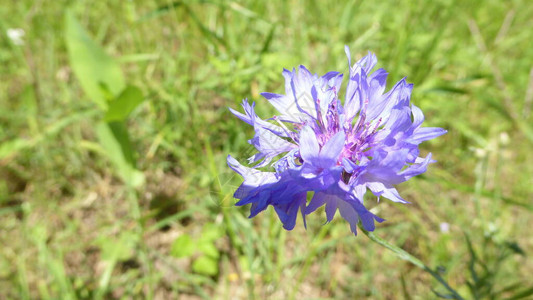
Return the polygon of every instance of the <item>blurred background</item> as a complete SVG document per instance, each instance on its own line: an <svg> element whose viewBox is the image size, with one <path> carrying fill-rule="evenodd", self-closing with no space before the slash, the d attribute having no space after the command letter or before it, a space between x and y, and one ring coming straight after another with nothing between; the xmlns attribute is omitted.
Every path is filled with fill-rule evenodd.
<svg viewBox="0 0 533 300"><path fill-rule="evenodd" d="M0 12L0 299L102 299L119 298L164 299L265 299L432 299L445 292L432 277L361 235L353 237L346 222L338 218L328 225L322 212L309 216L306 231L299 217L295 230L284 231L272 208L249 220L247 207L233 207L232 193L242 180L225 165L228 153L243 162L254 151L246 141L254 135L251 128L230 114L227 107L237 108L244 97L256 102L259 116L269 117L275 112L259 92L285 92L281 70L302 64L319 75L332 70L349 72L343 46L348 45L356 59L372 50L379 59L377 66L389 71L388 87L404 77L415 86L411 101L426 113L426 125L447 128L449 134L420 145L424 156L430 151L438 162L430 166L427 173L397 187L409 206L369 197L365 200L386 222L378 225L375 234L415 255L440 274L466 299L524 299L532 297L533 211L533 116L533 3L526 1L281 1L157 0L69 1L21 0L2 2Z"/></svg>

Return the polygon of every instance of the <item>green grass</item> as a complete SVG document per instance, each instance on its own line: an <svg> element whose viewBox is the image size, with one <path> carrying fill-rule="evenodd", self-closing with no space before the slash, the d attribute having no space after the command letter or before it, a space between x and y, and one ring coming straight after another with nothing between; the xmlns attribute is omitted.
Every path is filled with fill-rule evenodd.
<svg viewBox="0 0 533 300"><path fill-rule="evenodd" d="M0 298L45 299L168 298L345 299L431 299L446 291L429 275L364 237L351 235L348 224L338 218L326 226L320 213L309 217L306 231L300 219L293 231L285 232L271 208L253 219L246 219L248 207L234 208L231 193L241 180L225 166L227 153L245 160L253 130L229 114L227 107L237 108L243 97L256 101L259 115L267 116L275 111L259 95L260 91L283 92L282 69L304 64L313 72L347 71L344 44L359 58L370 50L378 55L378 66L389 70L389 86L404 77L415 85L412 101L426 113L426 126L445 127L450 133L420 147L438 160L427 173L399 186L400 193L413 204L401 205L384 200L373 207L387 222L377 225L376 235L412 254L432 268L466 299L530 298L533 244L533 203L532 107L533 87L533 5L528 1L351 1L81 1L38 1L20 0L0 5ZM116 65L123 74L123 84L98 73L78 72L81 50L69 52L65 15L67 7L95 43L98 61ZM141 91L145 100L128 115L119 109L106 107L107 99L119 99L119 91L126 85ZM5 35L8 28L24 28L24 45L16 45ZM449 233L440 231L442 222L450 225ZM132 184L132 173L145 183ZM94 82L91 92L84 81Z"/></svg>

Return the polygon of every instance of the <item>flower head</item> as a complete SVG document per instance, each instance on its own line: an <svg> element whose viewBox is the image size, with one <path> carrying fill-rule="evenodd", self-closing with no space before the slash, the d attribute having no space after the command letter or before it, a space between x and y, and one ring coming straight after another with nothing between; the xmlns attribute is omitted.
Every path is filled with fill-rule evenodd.
<svg viewBox="0 0 533 300"><path fill-rule="evenodd" d="M345 47L349 65L349 76L343 106L338 94L344 75L337 72L329 72L322 76L310 72L303 66L291 71L284 70L285 94L261 93L278 111L279 115L266 120L257 116L253 104L243 101L244 114L229 108L234 115L255 128L255 136L249 141L259 152L248 159L252 167L244 166L228 155L228 165L245 179L233 196L239 200L236 205L251 204L251 218L272 205L286 229L292 230L299 210L302 215L305 226L305 216L325 205L327 221L331 221L338 209L341 216L348 221L354 235L359 220L366 231L374 231L375 222L385 221L371 212L364 206L363 197L368 189L378 198L382 196L394 202L406 203L394 186L426 171L427 165L433 162L429 153L426 158L419 157L418 145L422 142L443 135L447 131L440 128L421 127L424 117L421 110L409 102L413 85L403 79L385 94L387 72L383 68L371 72L377 62L376 56L370 53L352 66L348 47ZM307 197L311 192L313 198L308 202ZM262 171L264 166L271 171Z"/></svg>

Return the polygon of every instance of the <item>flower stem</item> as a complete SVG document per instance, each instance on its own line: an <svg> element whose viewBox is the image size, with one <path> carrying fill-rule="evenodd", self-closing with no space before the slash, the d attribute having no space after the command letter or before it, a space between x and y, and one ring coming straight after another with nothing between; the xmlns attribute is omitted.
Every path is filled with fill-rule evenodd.
<svg viewBox="0 0 533 300"><path fill-rule="evenodd" d="M450 295L453 299L464 300L439 274L439 273L431 269L427 266L420 260L399 247L393 245L388 242L377 236L372 232L366 231L360 224L359 227L362 232L374 242L392 251L395 255L404 260L406 260L433 276L443 287L451 293Z"/></svg>

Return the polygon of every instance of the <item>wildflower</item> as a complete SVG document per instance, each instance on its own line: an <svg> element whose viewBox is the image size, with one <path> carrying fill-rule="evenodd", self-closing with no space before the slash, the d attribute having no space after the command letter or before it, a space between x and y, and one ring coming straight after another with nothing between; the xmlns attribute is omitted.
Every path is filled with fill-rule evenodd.
<svg viewBox="0 0 533 300"><path fill-rule="evenodd" d="M439 226L440 227L440 231L443 233L449 233L450 229L450 224L446 222L441 222Z"/></svg>
<svg viewBox="0 0 533 300"><path fill-rule="evenodd" d="M261 93L279 111L279 115L266 120L256 115L254 103L243 102L244 114L229 108L233 114L254 128L255 136L249 141L259 152L248 159L250 167L244 166L231 156L227 158L229 167L242 176L244 181L234 194L238 206L251 204L251 218L272 205L286 230L293 229L299 211L302 215L305 227L305 216L325 205L326 220L330 222L338 210L341 216L349 222L351 230L355 235L358 221L368 231L375 230L375 222L385 221L365 208L363 198L368 189L378 198L383 197L395 202L408 203L399 194L394 186L426 171L427 165L433 162L429 153L425 158L419 157L418 144L446 133L445 129L421 127L424 117L421 110L409 102L413 85L402 79L389 92L385 93L387 72L383 69L371 72L377 62L376 56L370 53L352 66L348 47L345 47L349 65L349 76L343 106L338 95L344 75L338 72L329 72L322 76L310 72L303 66L291 71L284 70L285 94ZM307 196L312 193L312 198L308 203Z"/></svg>

